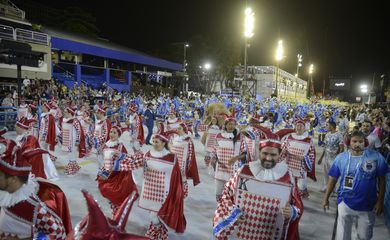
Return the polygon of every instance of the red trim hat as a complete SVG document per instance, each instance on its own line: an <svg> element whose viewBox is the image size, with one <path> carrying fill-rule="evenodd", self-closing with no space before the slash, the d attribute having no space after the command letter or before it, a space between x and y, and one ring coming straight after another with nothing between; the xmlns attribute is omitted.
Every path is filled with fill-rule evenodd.
<svg viewBox="0 0 390 240"><path fill-rule="evenodd" d="M137 105L133 104L132 103L129 107L129 110L134 113L138 110L138 109Z"/></svg>
<svg viewBox="0 0 390 240"><path fill-rule="evenodd" d="M177 131L175 130L171 130L169 131L155 134L153 137L154 138L156 138L166 143L170 142L169 141L170 136L173 134L177 133Z"/></svg>
<svg viewBox="0 0 390 240"><path fill-rule="evenodd" d="M265 138L260 140L259 145L260 150L261 148L268 147L281 148L281 140L284 136L293 132L295 131L292 129L282 129L274 133L269 129L262 126L258 126L259 128L262 132L265 137Z"/></svg>
<svg viewBox="0 0 390 240"><path fill-rule="evenodd" d="M43 104L43 106L45 106L48 110L53 109L54 109L54 108L51 103L46 102L46 103Z"/></svg>
<svg viewBox="0 0 390 240"><path fill-rule="evenodd" d="M36 120L34 119L28 119L24 117L20 118L16 123L16 127L17 126L23 129L28 130L30 126L30 125L32 122L36 122Z"/></svg>
<svg viewBox="0 0 390 240"><path fill-rule="evenodd" d="M0 137L2 137L2 135L3 135L9 130L6 128L4 128L0 130Z"/></svg>
<svg viewBox="0 0 390 240"><path fill-rule="evenodd" d="M119 137L122 135L122 130L120 126L116 125L115 125L110 128L112 129L116 129Z"/></svg>
<svg viewBox="0 0 390 240"><path fill-rule="evenodd" d="M295 119L295 122L294 120L295 125L300 124L306 125L306 121L302 118L299 118L299 117Z"/></svg>
<svg viewBox="0 0 390 240"><path fill-rule="evenodd" d="M18 147L15 141L8 139L0 139L0 144L4 150L1 154L0 159L0 171L4 172L12 176L28 176L32 170L32 166L29 163L29 158L38 154L43 154L48 152L44 150L39 148L36 149L23 151L24 149Z"/></svg>
<svg viewBox="0 0 390 240"><path fill-rule="evenodd" d="M70 106L69 105L66 109L68 112L74 116L75 114L76 109Z"/></svg>
<svg viewBox="0 0 390 240"><path fill-rule="evenodd" d="M188 129L187 125L183 122L182 122L178 125L181 126L186 134L188 133Z"/></svg>
<svg viewBox="0 0 390 240"><path fill-rule="evenodd" d="M226 113L221 113L220 115L224 116L224 119L225 123L229 121L233 121L237 122L237 121L234 116L225 114Z"/></svg>
<svg viewBox="0 0 390 240"><path fill-rule="evenodd" d="M100 113L106 114L106 108L102 106L98 106L97 112L102 112Z"/></svg>
<svg viewBox="0 0 390 240"><path fill-rule="evenodd" d="M38 107L34 104L30 103L29 105L28 103L28 107L32 109L36 109Z"/></svg>

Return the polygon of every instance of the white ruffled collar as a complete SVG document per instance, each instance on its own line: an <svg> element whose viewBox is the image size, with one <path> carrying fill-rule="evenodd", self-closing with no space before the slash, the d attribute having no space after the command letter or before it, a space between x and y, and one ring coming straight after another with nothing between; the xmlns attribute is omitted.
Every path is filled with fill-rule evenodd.
<svg viewBox="0 0 390 240"><path fill-rule="evenodd" d="M6 208L11 207L22 201L26 200L27 199L32 195L37 194L38 190L39 190L39 186L35 179L29 179L27 184L23 184L21 188L19 188L16 192L12 193L9 193L5 191L0 191L0 207L4 207Z"/></svg>
<svg viewBox="0 0 390 240"><path fill-rule="evenodd" d="M178 122L178 118L177 117L173 119L168 118L167 121L169 123L177 123Z"/></svg>
<svg viewBox="0 0 390 240"><path fill-rule="evenodd" d="M305 133L301 135L297 135L296 133L292 133L291 135L294 139L298 140L302 140L308 137L308 135L305 131Z"/></svg>
<svg viewBox="0 0 390 240"><path fill-rule="evenodd" d="M172 140L175 141L180 142L185 140L188 136L189 135L185 134L181 136L180 136L176 134L175 134Z"/></svg>
<svg viewBox="0 0 390 240"><path fill-rule="evenodd" d="M63 120L63 122L67 123L67 122L72 120L76 118L75 117L67 118L64 117Z"/></svg>
<svg viewBox="0 0 390 240"><path fill-rule="evenodd" d="M152 148L150 151L151 156L157 158L161 158L169 154L171 152L165 148L161 151L156 151L156 150Z"/></svg>
<svg viewBox="0 0 390 240"><path fill-rule="evenodd" d="M233 133L223 132L221 133L222 137L229 139L233 139L234 138L234 134Z"/></svg>
<svg viewBox="0 0 390 240"><path fill-rule="evenodd" d="M288 170L288 166L284 161L282 162L277 163L272 169L267 169L262 166L260 160L258 160L249 163L249 167L251 171L256 179L263 180L274 181L279 179L285 175Z"/></svg>
<svg viewBox="0 0 390 240"><path fill-rule="evenodd" d="M113 147L117 146L119 143L119 142L117 139L116 141L108 140L105 145L108 147L112 148Z"/></svg>

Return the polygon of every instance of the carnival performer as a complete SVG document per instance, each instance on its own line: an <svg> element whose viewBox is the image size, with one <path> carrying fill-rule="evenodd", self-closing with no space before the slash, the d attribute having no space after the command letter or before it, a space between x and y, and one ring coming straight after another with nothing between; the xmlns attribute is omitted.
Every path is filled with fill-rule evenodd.
<svg viewBox="0 0 390 240"><path fill-rule="evenodd" d="M135 104L131 104L129 108L128 125L130 133L130 143L133 148L134 149L139 150L145 142L144 135L144 131L142 122L142 118L137 114L137 107Z"/></svg>
<svg viewBox="0 0 390 240"><path fill-rule="evenodd" d="M27 162L32 156L43 153L43 149L28 150L24 151L16 145L15 141L2 139L0 141L2 148L0 162L0 239L36 239L41 232L51 239L66 239L67 234L72 230L71 220L67 203L67 199L61 189L57 186L48 182L29 177L31 170L31 165Z"/></svg>
<svg viewBox="0 0 390 240"><path fill-rule="evenodd" d="M107 199L109 200L110 206L112 210L112 215L115 216L116 212L123 202L133 191L137 192L137 188L133 180L132 171L127 169L120 171L112 171L114 162L113 161L113 156L123 154L121 153L127 154L127 151L124 145L118 140L122 133L121 127L116 125L111 127L110 134L110 140L106 142L103 150L104 162L103 167L99 171L97 179L100 193Z"/></svg>
<svg viewBox="0 0 390 240"><path fill-rule="evenodd" d="M91 118L90 117L90 113L88 107L90 106L82 105L80 109L76 111L76 116L80 123L82 127L83 132L85 137L86 147L86 155L88 155L90 153L92 145L90 144L89 143L93 136L93 123Z"/></svg>
<svg viewBox="0 0 390 240"><path fill-rule="evenodd" d="M262 139L258 147L260 152L259 159L243 166L227 183L224 187L223 193L214 215L213 224L213 233L216 239L285 239L291 240L299 239L298 226L300 218L303 212L303 205L293 178L288 169L288 165L283 161L279 161L281 149L280 137L269 130L266 134L266 139Z"/></svg>
<svg viewBox="0 0 390 240"><path fill-rule="evenodd" d="M196 110L195 108L194 115L194 131L195 137L196 139L200 138L199 129L199 127L201 123L202 113L200 109L198 107Z"/></svg>
<svg viewBox="0 0 390 240"><path fill-rule="evenodd" d="M169 148L172 153L176 154L183 179L192 179L194 187L195 186L200 183L199 175L197 165L194 145L189 135L188 136L188 131L187 127L185 123L181 123L177 129L176 128L177 133L171 139ZM186 197L188 194L188 184L185 180L183 184Z"/></svg>
<svg viewBox="0 0 390 240"><path fill-rule="evenodd" d="M80 122L75 116L75 109L71 108L72 107L67 107L64 111L64 116L62 124L62 141L61 150L66 153L66 159L68 159L68 163L65 167L65 173L68 175L73 175L77 173L80 169L80 165L76 162L81 159L85 156L86 152L86 145L84 132Z"/></svg>
<svg viewBox="0 0 390 240"><path fill-rule="evenodd" d="M211 163L214 167L215 164L215 177L216 196L216 200L219 201L222 195L223 187L224 185L245 161L248 160L247 151L247 147L245 142L242 136L236 127L236 122L235 118L227 116L225 119L224 131L216 136L216 141L213 152L211 154Z"/></svg>
<svg viewBox="0 0 390 240"><path fill-rule="evenodd" d="M186 221L184 215L184 197L183 181L178 161L175 155L170 152L168 148L168 138L170 131L163 134L155 134L152 139L153 143L152 149L145 154L138 152L130 156L123 154L119 157L114 157L115 160L113 166L113 171L133 170L142 167L144 168L144 176L141 195L138 206L142 208L150 211L150 215L151 223L147 232L146 236L153 240L168 239L168 231L167 227L178 233L184 233L186 226Z"/></svg>
<svg viewBox="0 0 390 240"><path fill-rule="evenodd" d="M218 124L218 120L216 117L212 117L210 123L207 127L207 129L202 136L201 142L205 147L205 156L204 161L207 168L210 164L211 160L211 153L213 152L216 140L216 136L220 133L221 133L221 129L219 125Z"/></svg>
<svg viewBox="0 0 390 240"><path fill-rule="evenodd" d="M302 118L297 118L295 122L295 132L287 136L282 145L282 150L280 160L285 161L288 165L294 177L298 179L298 188L300 192L304 198L308 197L309 195L307 188L307 177L309 177L315 181L316 181L315 172L315 164L316 154L314 144L312 140L305 132L305 122Z"/></svg>
<svg viewBox="0 0 390 240"><path fill-rule="evenodd" d="M168 119L166 121L166 131L169 131L173 129L176 129L182 121L182 119L177 117L174 109L171 109L168 114Z"/></svg>
<svg viewBox="0 0 390 240"><path fill-rule="evenodd" d="M97 158L98 162L100 166L103 164L103 149L105 144L109 139L109 135L111 127L111 122L107 119L106 114L106 109L102 107L99 106L96 111L96 117L97 119L95 123L93 138L91 139L93 142L94 149L96 150Z"/></svg>
<svg viewBox="0 0 390 240"><path fill-rule="evenodd" d="M55 149L57 135L58 129L57 131L55 119L50 110L53 107L48 103L46 103L42 105L42 112L40 121L39 136L39 143L42 148L46 150L54 151Z"/></svg>
<svg viewBox="0 0 390 240"><path fill-rule="evenodd" d="M338 206L337 230L336 237L337 240L350 240L352 236L352 226L356 226L357 234L356 239L372 239L375 219L375 215L380 215L383 210L386 180L386 175L389 171L389 167L383 157L379 152L364 148L366 143L364 132L359 131L354 131L348 137L347 146L349 146L349 150L343 152L336 157L329 171L329 181L322 205L325 210L329 208L329 198L340 178L337 202Z"/></svg>
<svg viewBox="0 0 390 240"><path fill-rule="evenodd" d="M332 165L333 162L337 155L344 150L344 138L342 134L340 132L336 131L336 123L331 121L327 123L327 132L325 136L324 144L324 148L323 152L318 161L319 166L325 158L323 170L324 168L324 176L323 187L320 191L325 192L329 178L328 175L329 170Z"/></svg>

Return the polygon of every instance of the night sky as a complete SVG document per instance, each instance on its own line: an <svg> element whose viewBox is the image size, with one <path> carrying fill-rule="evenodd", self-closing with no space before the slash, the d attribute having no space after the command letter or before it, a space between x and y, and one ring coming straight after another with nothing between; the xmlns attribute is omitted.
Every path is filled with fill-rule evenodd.
<svg viewBox="0 0 390 240"><path fill-rule="evenodd" d="M312 62L316 67L315 78L325 79L329 74L353 75L354 83L358 84L363 81L369 82L375 72L378 76L384 73L388 73L390 68L390 46L389 11L385 5L386 1L357 1L341 0L337 1L321 0L257 0L248 2L255 11L255 36L250 40L251 46L248 50L248 65L274 65L274 55L278 37L284 41L286 59L279 65L284 69L292 73L296 73L297 53L303 54L304 68L299 75L307 71L307 66ZM100 36L140 51L151 52L164 48L174 42L188 41L193 35L201 35L226 36L243 39L243 24L245 1L241 0L182 0L102 1L78 1L74 0L58 1L37 0L31 2L38 2L54 8L61 8L67 6L77 6L84 10L89 12L96 17Z"/></svg>

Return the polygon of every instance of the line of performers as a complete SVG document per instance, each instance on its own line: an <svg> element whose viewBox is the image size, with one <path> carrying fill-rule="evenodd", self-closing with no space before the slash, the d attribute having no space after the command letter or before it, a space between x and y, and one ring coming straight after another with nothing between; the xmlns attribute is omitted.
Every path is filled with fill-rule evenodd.
<svg viewBox="0 0 390 240"><path fill-rule="evenodd" d="M150 212L150 225L145 236L150 239L168 239L169 230L184 234L186 227L186 220L184 214L184 202L189 193L189 180L196 187L200 182L194 146L188 122L176 116L173 109L169 112L167 120L161 123L152 138L152 148L144 154L140 149L145 142L142 116L137 115L137 105L130 105L126 123L121 125L119 119L112 121L106 117L106 110L102 105L97 105L94 112L95 122L85 105L78 110L70 105L61 110L54 101L42 104L39 122L33 110L35 106L28 105L16 124L17 137L14 141L2 138L3 149L0 160L0 191L6 197L0 199L0 239L8 237L28 238L35 237L42 233L54 239L65 239L66 235L86 239L95 233L93 239L104 239L111 230L103 231L89 227L85 220L72 231L66 197L60 189L48 181L58 179L58 174L53 161L67 160L65 167L66 174L72 175L80 171L82 159L92 154L96 154L99 167L96 179L99 191L109 201L112 211L112 219L120 219L124 213L125 205L134 202L129 200L130 196L139 196L138 206ZM233 237L240 239L298 239L298 224L303 212L302 197L307 197L307 178L315 179L315 149L312 140L306 132L307 121L299 118L295 119L295 129L284 129L274 132L262 124L258 116L254 115L245 127L240 127L235 117L227 114L214 113L198 128L204 132L201 141L205 147L205 163L215 180L215 194L217 205L213 220L213 233L216 239L226 239ZM143 168L143 180L141 190L139 194L131 171ZM129 132L131 149L127 149L120 138L125 131ZM62 158L56 158L55 149L57 142L60 146ZM38 149L42 150L37 154L33 153Z"/></svg>

